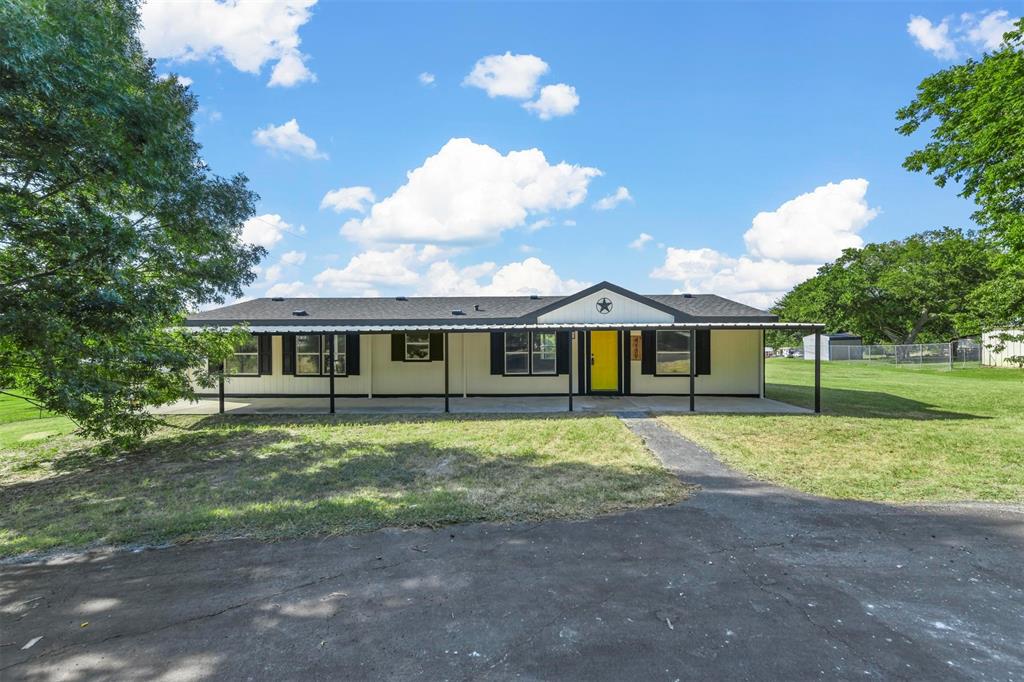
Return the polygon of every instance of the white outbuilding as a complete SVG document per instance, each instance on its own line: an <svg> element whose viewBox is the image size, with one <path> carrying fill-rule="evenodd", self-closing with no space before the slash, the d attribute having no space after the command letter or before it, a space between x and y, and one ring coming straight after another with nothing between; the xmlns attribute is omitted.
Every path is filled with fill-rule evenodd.
<svg viewBox="0 0 1024 682"><path fill-rule="evenodd" d="M1024 356L1024 341L1019 339L1024 336L1024 329L1006 329L1004 330L994 330L983 334L982 343L981 364L986 366L1017 367L1016 363L1012 362L1011 358ZM1016 338L1000 338L1008 335ZM995 349L1001 346L1001 350Z"/></svg>
<svg viewBox="0 0 1024 682"><path fill-rule="evenodd" d="M861 359L862 337L853 334L844 332L830 334L826 333L821 334L821 349L823 361L838 360ZM803 359L808 360L815 360L815 336L811 334L803 337Z"/></svg>

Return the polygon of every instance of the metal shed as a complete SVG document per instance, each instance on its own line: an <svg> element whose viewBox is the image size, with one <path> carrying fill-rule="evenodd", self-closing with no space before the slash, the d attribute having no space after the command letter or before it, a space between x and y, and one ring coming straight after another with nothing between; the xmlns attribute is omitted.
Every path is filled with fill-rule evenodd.
<svg viewBox="0 0 1024 682"><path fill-rule="evenodd" d="M852 359L851 352L847 347L862 347L862 337L846 332L838 332L836 333L825 333L821 335L821 348L823 361ZM804 360L815 360L815 336L811 334L803 337ZM840 347L844 348L837 353L832 349Z"/></svg>

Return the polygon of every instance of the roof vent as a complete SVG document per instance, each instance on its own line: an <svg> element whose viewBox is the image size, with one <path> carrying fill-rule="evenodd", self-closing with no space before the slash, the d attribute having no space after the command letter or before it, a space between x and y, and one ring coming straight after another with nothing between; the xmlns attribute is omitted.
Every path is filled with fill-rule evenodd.
<svg viewBox="0 0 1024 682"><path fill-rule="evenodd" d="M404 296L396 296L395 299L397 301L408 301L408 297Z"/></svg>
<svg viewBox="0 0 1024 682"><path fill-rule="evenodd" d="M277 302L283 302L285 299L282 297L272 297L271 300Z"/></svg>
<svg viewBox="0 0 1024 682"><path fill-rule="evenodd" d="M694 298L694 295L690 293L684 293L683 296L685 298Z"/></svg>
<svg viewBox="0 0 1024 682"><path fill-rule="evenodd" d="M531 300L539 300L539 295L535 294L531 294L530 297Z"/></svg>
<svg viewBox="0 0 1024 682"><path fill-rule="evenodd" d="M474 304L474 311L478 311L477 312L481 311L481 309L480 304Z"/></svg>
<svg viewBox="0 0 1024 682"><path fill-rule="evenodd" d="M308 315L307 311L303 309L298 309L300 310L293 310L292 313L293 316L298 316L303 317Z"/></svg>
<svg viewBox="0 0 1024 682"><path fill-rule="evenodd" d="M466 314L463 310L459 309L455 309L450 312L454 316L461 316Z"/></svg>

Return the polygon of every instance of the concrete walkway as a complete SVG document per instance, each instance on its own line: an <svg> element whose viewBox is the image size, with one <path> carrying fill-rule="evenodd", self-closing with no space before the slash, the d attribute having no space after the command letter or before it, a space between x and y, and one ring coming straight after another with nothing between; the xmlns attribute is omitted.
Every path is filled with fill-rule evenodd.
<svg viewBox="0 0 1024 682"><path fill-rule="evenodd" d="M132 553L96 553L43 563L3 566L0 589L0 678L6 680L149 679L497 679L660 680L693 679L1020 679L1024 671L1024 518L1017 512L980 506L905 507L826 500L748 480L651 418L625 415L624 420L673 471L701 488L679 505L574 522L502 525L484 524L272 543L234 541Z"/></svg>
<svg viewBox="0 0 1024 682"><path fill-rule="evenodd" d="M500 397L450 397L450 411L455 414L528 414L559 413L568 411L568 396L531 396L517 397L504 396ZM689 411L689 396L574 396L573 404L575 411L608 413L635 411L666 413L685 413ZM444 405L442 398L416 398L386 397L368 398L336 397L337 414L442 414ZM234 414L327 414L329 410L328 398L288 397L268 398L226 398L225 411ZM695 402L696 411L702 413L793 414L811 414L811 410L774 400L748 397L698 396ZM156 414L218 414L220 402L215 398L204 398L194 403L184 401L153 409Z"/></svg>

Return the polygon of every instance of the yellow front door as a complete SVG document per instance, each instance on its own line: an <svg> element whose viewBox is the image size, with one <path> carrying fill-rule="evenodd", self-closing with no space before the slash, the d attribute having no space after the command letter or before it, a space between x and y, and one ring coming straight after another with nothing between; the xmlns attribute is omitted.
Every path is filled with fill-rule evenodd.
<svg viewBox="0 0 1024 682"><path fill-rule="evenodd" d="M591 365L591 390L598 391L618 391L618 331L594 331L590 333Z"/></svg>

